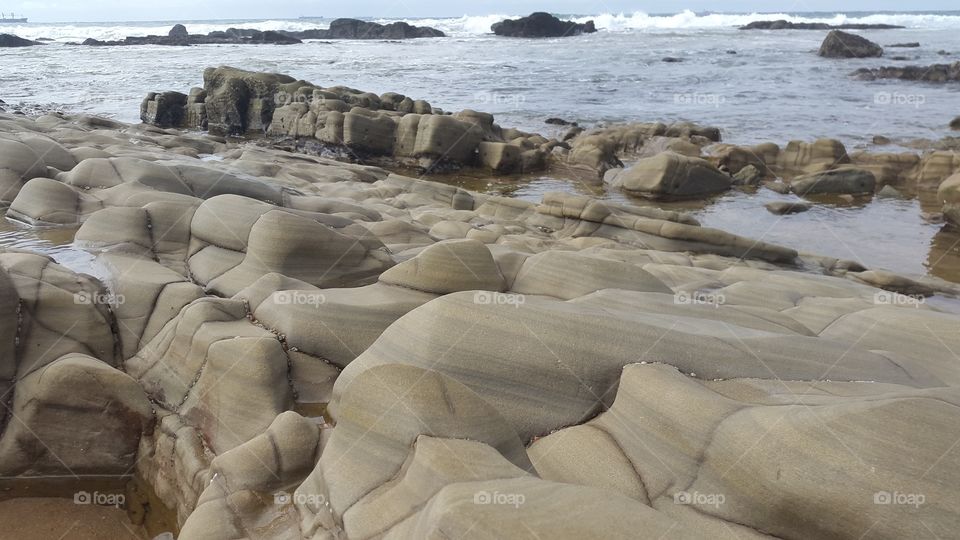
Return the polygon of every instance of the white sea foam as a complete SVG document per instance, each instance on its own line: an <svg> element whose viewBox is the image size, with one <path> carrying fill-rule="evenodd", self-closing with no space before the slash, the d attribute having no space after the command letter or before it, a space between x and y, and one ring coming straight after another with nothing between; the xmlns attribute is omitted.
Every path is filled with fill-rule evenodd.
<svg viewBox="0 0 960 540"><path fill-rule="evenodd" d="M840 24L849 23L901 25L910 28L940 29L951 28L960 29L960 12L948 14L903 13L798 15L775 13L730 14L716 13L700 14L687 10L673 15L652 15L642 12L561 17L583 23L592 19L601 31L621 32L689 29L734 28L756 21L781 19L797 23L817 23ZM60 42L79 41L89 38L105 40L121 39L127 36L165 35L175 21L158 22L106 23L41 23L1 25L0 32L15 34L28 39L47 38ZM203 34L232 27L266 30L282 30L295 31L328 27L330 21L315 19L288 20L277 19L271 20L219 21L185 21L188 31L195 34ZM435 27L452 36L462 37L489 34L491 25L510 16L499 14L451 18L433 18L401 19L410 24ZM381 23L393 22L398 19L373 19Z"/></svg>

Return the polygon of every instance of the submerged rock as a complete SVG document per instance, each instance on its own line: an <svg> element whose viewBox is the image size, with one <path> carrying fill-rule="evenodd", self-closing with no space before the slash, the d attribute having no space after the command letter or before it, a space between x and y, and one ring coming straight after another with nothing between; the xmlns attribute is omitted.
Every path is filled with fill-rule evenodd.
<svg viewBox="0 0 960 540"><path fill-rule="evenodd" d="M529 38L564 37L597 32L594 22L578 23L571 21L562 21L558 18L548 13L542 12L535 12L528 16L517 19L508 19L495 23L491 27L491 31L498 36Z"/></svg>
<svg viewBox="0 0 960 540"><path fill-rule="evenodd" d="M876 186L876 179L873 173L867 170L845 167L812 174L795 177L791 182L792 191L800 195L835 194L873 194Z"/></svg>
<svg viewBox="0 0 960 540"><path fill-rule="evenodd" d="M833 30L827 36L821 45L818 54L823 57L832 58L856 58L879 57L883 55L883 49L878 45L858 35L848 33L837 30Z"/></svg>
<svg viewBox="0 0 960 540"><path fill-rule="evenodd" d="M781 215L795 214L808 211L813 207L809 204L800 202L780 201L777 201L768 203L764 206L768 211L774 214Z"/></svg>
<svg viewBox="0 0 960 540"><path fill-rule="evenodd" d="M895 79L939 83L960 82L960 61L952 64L936 64L929 66L888 66L877 68L860 68L851 75L858 79L869 81L880 79Z"/></svg>

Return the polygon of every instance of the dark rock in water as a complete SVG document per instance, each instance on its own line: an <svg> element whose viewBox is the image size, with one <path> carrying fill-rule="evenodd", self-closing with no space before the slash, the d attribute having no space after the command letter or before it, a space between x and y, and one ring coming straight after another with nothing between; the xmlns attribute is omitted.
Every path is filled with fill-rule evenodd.
<svg viewBox="0 0 960 540"><path fill-rule="evenodd" d="M858 58L879 57L883 55L883 49L878 45L858 35L848 33L837 30L833 30L827 36L823 42L818 54L823 57L832 58Z"/></svg>
<svg viewBox="0 0 960 540"><path fill-rule="evenodd" d="M54 39L43 37L39 37L41 38L38 38L34 41L41 42L51 42L55 41Z"/></svg>
<svg viewBox="0 0 960 540"><path fill-rule="evenodd" d="M577 126L577 123L554 117L552 117L545 120L546 124L554 125L567 126Z"/></svg>
<svg viewBox="0 0 960 540"><path fill-rule="evenodd" d="M385 25L356 19L342 18L331 22L329 29L314 29L297 32L282 32L286 35L299 39L372 39L385 40L408 39L430 37L446 37L442 31L429 27L417 27L404 22L396 22Z"/></svg>
<svg viewBox="0 0 960 540"><path fill-rule="evenodd" d="M684 59L676 57L664 57L663 59L662 57L662 62L669 63L679 63L684 61Z"/></svg>
<svg viewBox="0 0 960 540"><path fill-rule="evenodd" d="M173 27L172 27L168 34L168 37L173 38L184 39L189 37L189 34L185 26L181 24L177 24Z"/></svg>
<svg viewBox="0 0 960 540"><path fill-rule="evenodd" d="M725 54L736 55L739 53L735 50L727 50Z"/></svg>
<svg viewBox="0 0 960 540"><path fill-rule="evenodd" d="M795 214L805 212L811 209L811 205L801 202L777 201L766 204L765 208L770 212L777 215L784 215Z"/></svg>
<svg viewBox="0 0 960 540"><path fill-rule="evenodd" d="M0 47L14 48L17 47L23 47L39 45L37 42L25 39L15 35L3 33L4 34L0 34Z"/></svg>
<svg viewBox="0 0 960 540"><path fill-rule="evenodd" d="M261 32L257 32L247 40L252 43L281 44L292 44L303 43L299 38L292 37L280 32L274 31L265 31Z"/></svg>
<svg viewBox="0 0 960 540"><path fill-rule="evenodd" d="M890 60L899 61L908 61L912 59L910 57L902 56L894 56L890 58L892 59Z"/></svg>
<svg viewBox="0 0 960 540"><path fill-rule="evenodd" d="M188 96L179 92L152 93L148 94L141 105L140 117L143 122L162 127L178 127L183 125Z"/></svg>
<svg viewBox="0 0 960 540"><path fill-rule="evenodd" d="M582 24L571 21L562 21L558 18L545 12L536 12L528 16L517 19L509 19L495 23L491 27L492 32L499 36L529 38L564 37L597 32L593 20Z"/></svg>
<svg viewBox="0 0 960 540"><path fill-rule="evenodd" d="M917 48L921 46L919 42L911 42L907 43L899 43L888 45L886 46L892 48Z"/></svg>
<svg viewBox="0 0 960 540"><path fill-rule="evenodd" d="M902 26L883 24L864 24L852 23L837 25L832 25L825 23L795 23L784 20L777 20L773 21L758 21L752 22L740 28L742 30L823 30L846 29L860 30L875 29L895 29L906 28Z"/></svg>
<svg viewBox="0 0 960 540"><path fill-rule="evenodd" d="M936 53L939 55L944 56L949 56L951 53L948 51L944 50L940 50Z"/></svg>
<svg viewBox="0 0 960 540"><path fill-rule="evenodd" d="M952 130L955 130L960 131L960 116L958 116L951 121L950 125L949 125Z"/></svg>
<svg viewBox="0 0 960 540"><path fill-rule="evenodd" d="M882 146L891 144L892 141L887 137L879 135L873 137L872 141L874 145Z"/></svg>
<svg viewBox="0 0 960 540"><path fill-rule="evenodd" d="M960 82L960 61L952 64L937 64L929 66L911 66L893 67L887 66L879 68L863 68L856 71L852 74L856 79L870 81L880 79L897 79L915 81L943 83L948 82Z"/></svg>

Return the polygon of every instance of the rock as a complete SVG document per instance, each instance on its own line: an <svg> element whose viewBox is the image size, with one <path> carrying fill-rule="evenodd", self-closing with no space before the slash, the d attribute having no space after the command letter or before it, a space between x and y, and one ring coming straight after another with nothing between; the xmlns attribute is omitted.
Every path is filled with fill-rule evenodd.
<svg viewBox="0 0 960 540"><path fill-rule="evenodd" d="M939 187L937 193L937 199L943 203L943 212L946 219L955 225L960 226L960 173L957 173L943 181Z"/></svg>
<svg viewBox="0 0 960 540"><path fill-rule="evenodd" d="M748 164L735 174L733 176L735 186L736 185L754 186L759 184L764 176L758 168L752 164Z"/></svg>
<svg viewBox="0 0 960 540"><path fill-rule="evenodd" d="M886 185L877 192L877 197L882 198L888 198L903 199L904 197L902 193L892 186Z"/></svg>
<svg viewBox="0 0 960 540"><path fill-rule="evenodd" d="M528 16L517 19L509 19L494 23L491 27L491 31L498 36L530 38L564 37L597 32L593 20L583 24L570 21L563 21L552 15L542 12L535 12Z"/></svg>
<svg viewBox="0 0 960 540"><path fill-rule="evenodd" d="M204 71L204 90L208 93L205 101L207 118L210 132L217 135L237 135L256 130L263 130L271 121L276 102L275 95L296 80L286 75L249 72L228 67L209 68Z"/></svg>
<svg viewBox="0 0 960 540"><path fill-rule="evenodd" d="M868 81L880 79L895 79L936 83L956 82L960 80L960 61L952 64L936 64L929 66L908 66L896 67L862 68L852 74L855 78Z"/></svg>
<svg viewBox="0 0 960 540"><path fill-rule="evenodd" d="M684 59L683 58L673 57L664 57L663 59L662 57L662 62L667 63L679 63L684 61Z"/></svg>
<svg viewBox="0 0 960 540"><path fill-rule="evenodd" d="M185 26L181 24L175 24L168 33L169 37L177 39L185 39L189 37L189 34Z"/></svg>
<svg viewBox="0 0 960 540"><path fill-rule="evenodd" d="M404 22L396 22L385 25L354 19L343 18L332 20L327 31L313 31L309 34L287 33L295 37L305 36L302 39L404 39L428 37L445 37L444 32L428 27L416 27Z"/></svg>
<svg viewBox="0 0 960 540"><path fill-rule="evenodd" d="M893 142L889 138L884 136L877 135L872 138L872 144L879 146L883 146L891 144Z"/></svg>
<svg viewBox="0 0 960 540"><path fill-rule="evenodd" d="M790 184L780 181L776 181L772 182L767 182L763 184L766 188L781 194L786 194L790 193L791 189Z"/></svg>
<svg viewBox="0 0 960 540"><path fill-rule="evenodd" d="M807 203L788 201L777 201L769 203L764 206L768 211L774 214L781 215L795 214L805 212L811 209L813 207Z"/></svg>
<svg viewBox="0 0 960 540"><path fill-rule="evenodd" d="M679 199L704 197L724 191L732 185L732 179L722 173L705 160L684 156L669 152L665 152L656 156L641 160L627 169L610 171L603 180L612 186L621 188L634 194L657 199Z"/></svg>
<svg viewBox="0 0 960 540"><path fill-rule="evenodd" d="M897 43L886 46L892 48L918 48L922 45L918 42L909 42L905 43Z"/></svg>
<svg viewBox="0 0 960 540"><path fill-rule="evenodd" d="M739 28L742 30L752 30L756 29L765 30L814 30L847 29L863 30L870 29L894 29L905 28L900 26L885 24L872 24L846 23L838 25L832 25L825 23L799 23L789 22L785 20L777 20L773 21L755 21Z"/></svg>
<svg viewBox="0 0 960 540"><path fill-rule="evenodd" d="M565 120L561 118L552 117L545 120L545 123L550 125L569 126L577 126L578 123Z"/></svg>
<svg viewBox="0 0 960 540"><path fill-rule="evenodd" d="M821 46L818 54L823 57L832 58L856 58L879 57L883 55L883 49L878 45L858 35L848 33L837 30L833 30L826 37Z"/></svg>
<svg viewBox="0 0 960 540"><path fill-rule="evenodd" d="M957 131L960 131L960 116L958 116L951 121L950 125L950 129Z"/></svg>
<svg viewBox="0 0 960 540"><path fill-rule="evenodd" d="M22 38L12 34L0 33L0 48L10 48L25 47L37 45L40 45L40 43Z"/></svg>
<svg viewBox="0 0 960 540"><path fill-rule="evenodd" d="M848 167L796 177L791 182L791 187L793 192L799 195L834 194L874 194L876 178L870 171Z"/></svg>
<svg viewBox="0 0 960 540"><path fill-rule="evenodd" d="M142 103L140 117L142 122L162 127L186 127L186 111L188 96L182 93L170 91L170 92L148 94Z"/></svg>

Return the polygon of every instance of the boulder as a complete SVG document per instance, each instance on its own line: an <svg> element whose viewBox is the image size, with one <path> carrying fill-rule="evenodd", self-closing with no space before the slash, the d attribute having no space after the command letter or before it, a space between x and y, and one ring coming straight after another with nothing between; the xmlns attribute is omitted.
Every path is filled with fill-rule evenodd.
<svg viewBox="0 0 960 540"><path fill-rule="evenodd" d="M791 182L792 191L800 195L833 194L873 194L876 186L876 179L873 173L867 170L845 167L812 174L795 177Z"/></svg>
<svg viewBox="0 0 960 540"><path fill-rule="evenodd" d="M149 93L141 104L140 117L142 122L160 127L186 127L187 116L186 111L188 96L179 92L169 91L161 93Z"/></svg>
<svg viewBox="0 0 960 540"><path fill-rule="evenodd" d="M656 199L684 199L705 197L727 190L732 184L732 179L721 172L705 160L669 152L665 152L652 157L641 160L627 169L608 171L604 178L605 183L621 188L633 194Z"/></svg>
<svg viewBox="0 0 960 540"><path fill-rule="evenodd" d="M15 35L4 33L0 33L0 48L10 48L25 47L37 45L41 43L25 39Z"/></svg>
<svg viewBox="0 0 960 540"><path fill-rule="evenodd" d="M960 116L957 116L951 121L949 125L950 129L957 131L960 131Z"/></svg>
<svg viewBox="0 0 960 540"><path fill-rule="evenodd" d="M207 68L204 72L204 90L208 93L205 101L208 129L212 135L241 135L251 131L262 131L270 124L276 104L275 94L296 80L286 75L245 71L229 67Z"/></svg>
<svg viewBox="0 0 960 540"><path fill-rule="evenodd" d="M838 30L833 30L826 37L821 46L818 54L823 57L832 58L858 58L879 57L883 55L883 49L878 45L858 35L852 34Z"/></svg>
<svg viewBox="0 0 960 540"><path fill-rule="evenodd" d="M937 193L937 199L944 204L943 210L945 218L955 225L960 226L960 173L957 173L944 180L939 187Z"/></svg>
<svg viewBox="0 0 960 540"><path fill-rule="evenodd" d="M840 29L855 29L859 30L872 29L894 29L905 28L902 26L882 24L846 23L838 25L832 25L825 23L801 23L791 22L782 19L771 21L754 21L744 26L740 27L741 30L817 30Z"/></svg>
<svg viewBox="0 0 960 540"><path fill-rule="evenodd" d="M185 26L181 24L175 24L168 33L169 38L185 39L189 37L189 34Z"/></svg>
<svg viewBox="0 0 960 540"><path fill-rule="evenodd" d="M377 23L346 18L332 20L327 31L310 31L309 39L405 39L427 37L446 37L443 32L430 27L416 27L404 22L396 22L385 25ZM307 38L305 34L289 33L297 38L303 35Z"/></svg>
<svg viewBox="0 0 960 540"><path fill-rule="evenodd" d="M597 32L593 20L583 24L570 21L562 21L549 13L541 12L535 12L528 16L517 19L509 19L494 23L491 27L492 32L498 36L530 38L564 37Z"/></svg>

